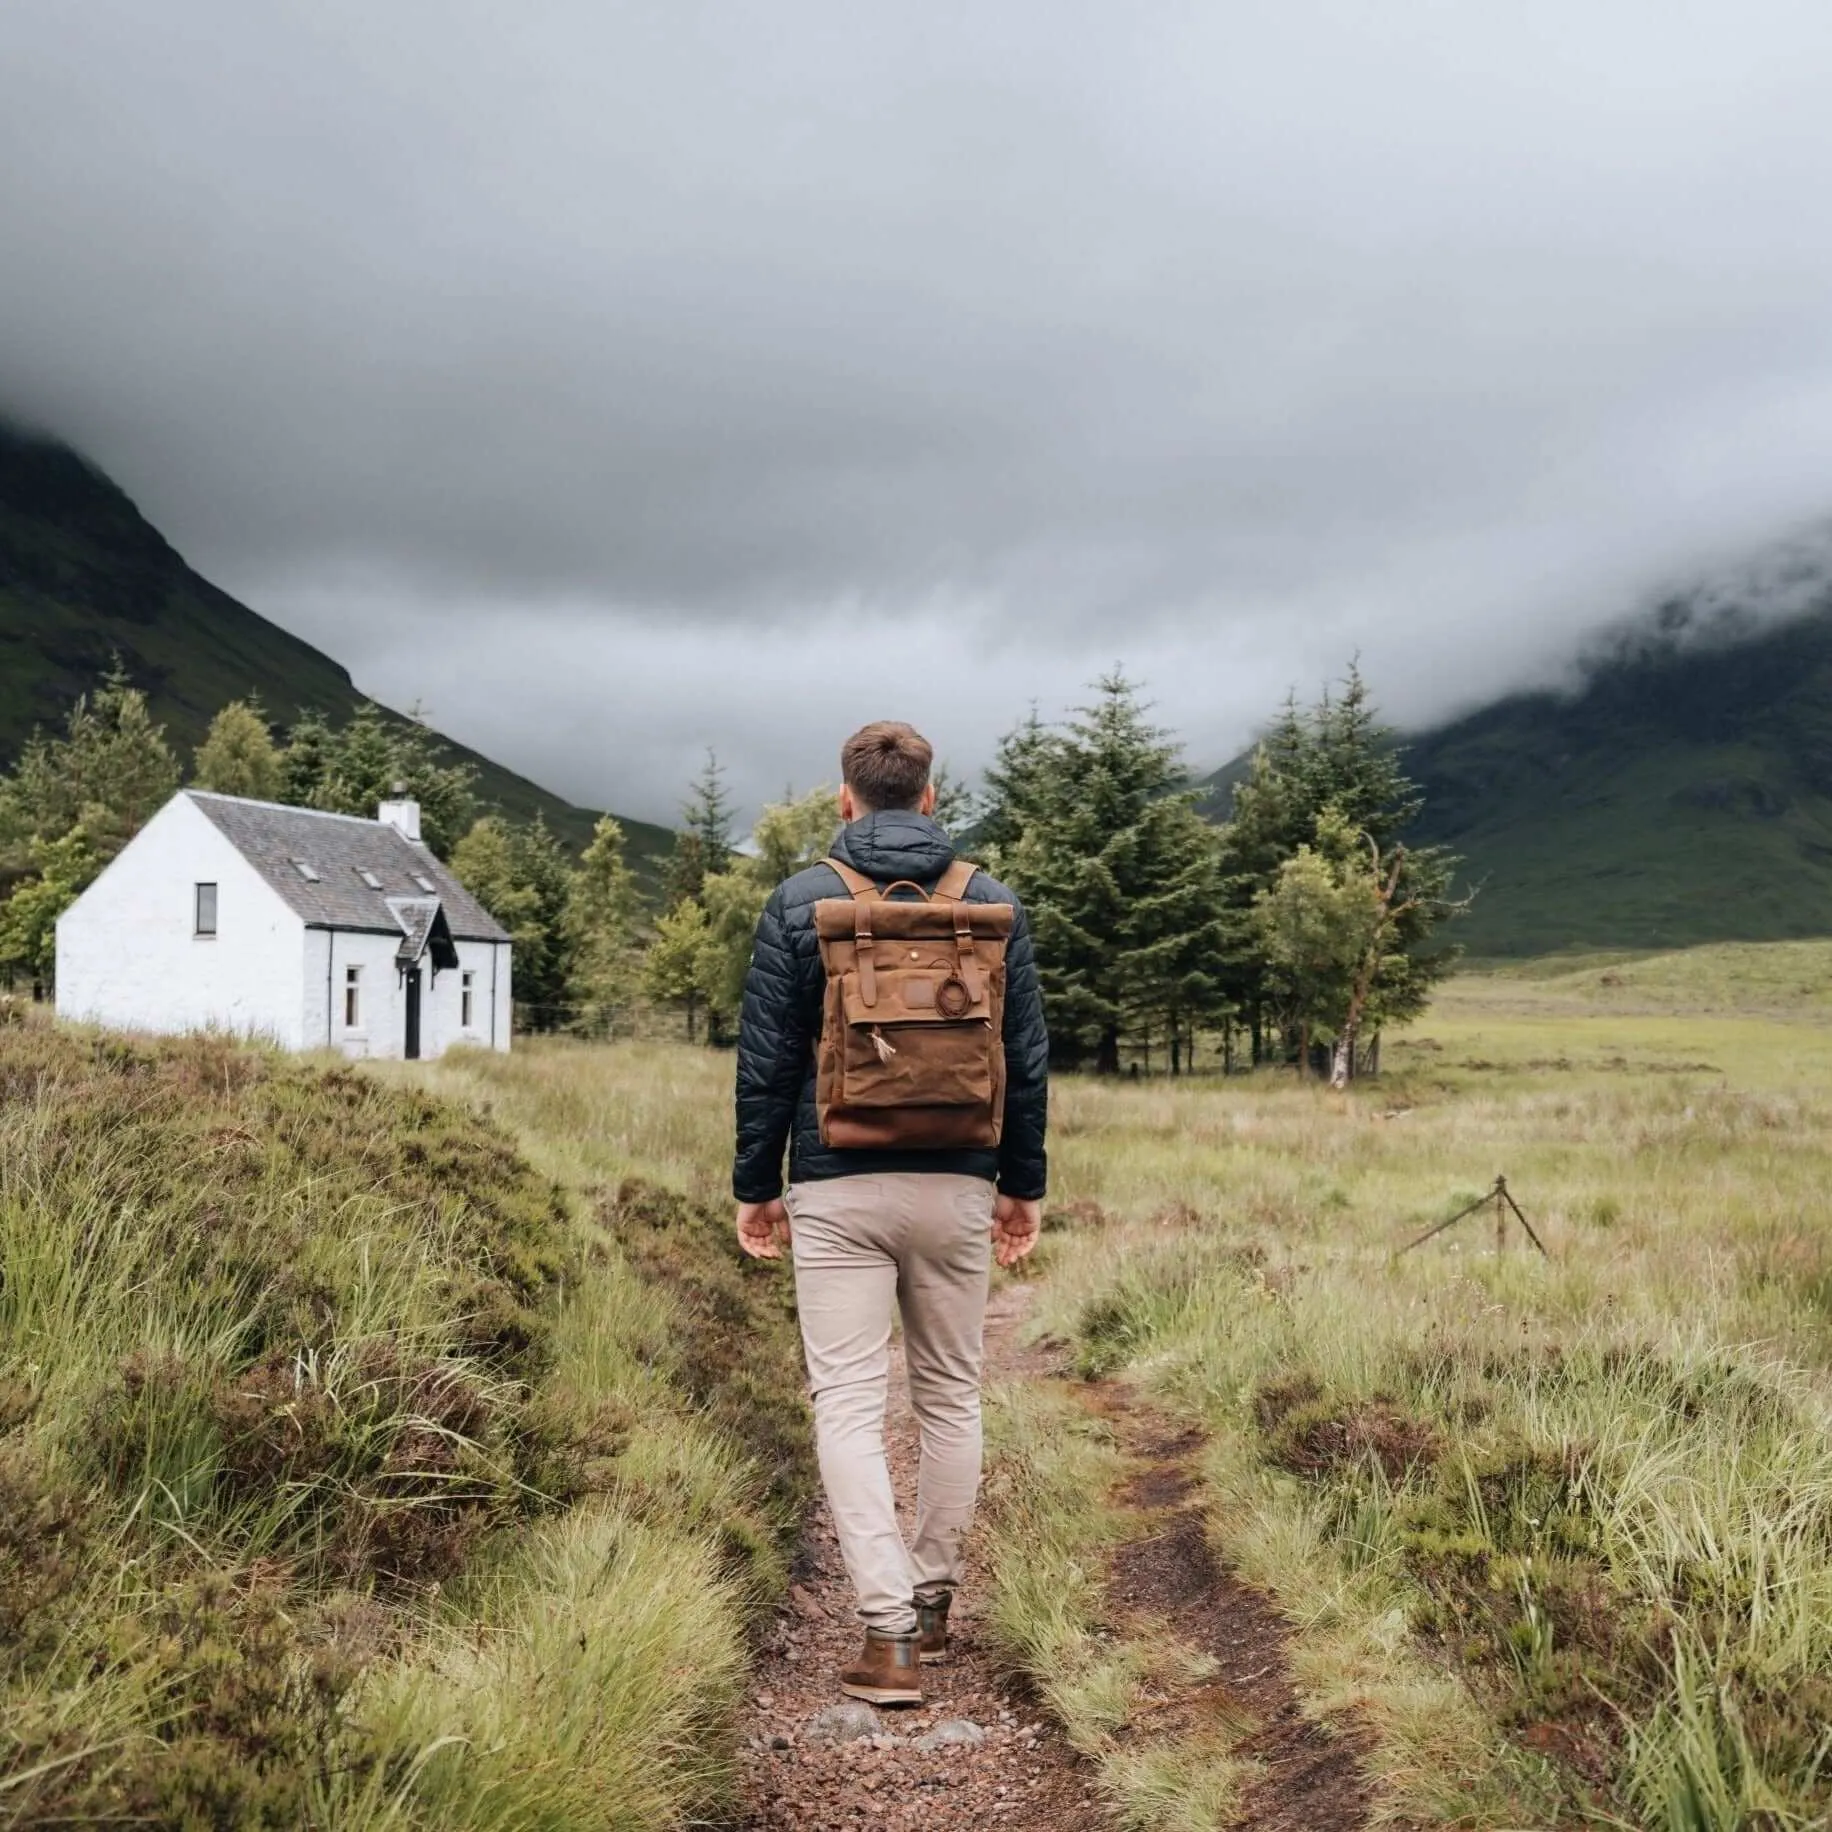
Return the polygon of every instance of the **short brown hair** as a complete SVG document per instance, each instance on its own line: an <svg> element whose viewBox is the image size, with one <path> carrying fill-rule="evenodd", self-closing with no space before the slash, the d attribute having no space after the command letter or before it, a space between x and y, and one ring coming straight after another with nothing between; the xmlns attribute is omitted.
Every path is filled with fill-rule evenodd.
<svg viewBox="0 0 1832 1832"><path fill-rule="evenodd" d="M911 726L903 722L877 721L862 728L844 743L840 757L843 781L870 811L916 809L929 783L934 748Z"/></svg>

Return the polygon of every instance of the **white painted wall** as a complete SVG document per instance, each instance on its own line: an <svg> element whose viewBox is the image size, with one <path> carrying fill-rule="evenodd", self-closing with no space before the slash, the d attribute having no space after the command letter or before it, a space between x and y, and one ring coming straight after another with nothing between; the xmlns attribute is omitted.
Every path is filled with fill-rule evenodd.
<svg viewBox="0 0 1832 1832"><path fill-rule="evenodd" d="M406 987L394 954L400 938L340 931L306 931L306 1015L303 1031L308 1047L332 1047L352 1057L403 1058L406 1038ZM511 1047L510 945L459 940L460 967L433 974L430 958L422 960L421 1055L428 1060L459 1043L506 1051ZM352 966L359 970L358 1024L345 1025L347 974ZM471 1025L463 1025L463 973L473 973ZM492 969L496 976L494 1035L491 1026ZM330 1029L326 1033L328 969Z"/></svg>
<svg viewBox="0 0 1832 1832"><path fill-rule="evenodd" d="M311 1047L331 1047L350 1057L400 1058L404 1053L405 1011L395 954L401 939L398 931L390 935L316 929L305 932L305 1034ZM346 1023L347 974L357 969L356 1024Z"/></svg>
<svg viewBox="0 0 1832 1832"><path fill-rule="evenodd" d="M208 1027L267 1038L291 1049L303 1044L298 976L304 923L194 804L180 795L159 811L57 923L56 997L59 1015L118 1028L172 1033ZM194 934L195 886L201 881L218 885L217 935L209 939Z"/></svg>

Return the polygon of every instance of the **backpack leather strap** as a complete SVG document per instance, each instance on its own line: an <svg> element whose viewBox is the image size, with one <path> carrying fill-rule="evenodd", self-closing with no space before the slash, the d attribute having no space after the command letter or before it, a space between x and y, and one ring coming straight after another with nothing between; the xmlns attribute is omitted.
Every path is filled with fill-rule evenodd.
<svg viewBox="0 0 1832 1832"><path fill-rule="evenodd" d="M971 861L955 859L936 883L933 895L953 901L961 900L973 878L981 868Z"/></svg>
<svg viewBox="0 0 1832 1832"><path fill-rule="evenodd" d="M835 872L847 892L856 899L865 898L875 898L880 894L875 881L829 854L822 862Z"/></svg>
<svg viewBox="0 0 1832 1832"><path fill-rule="evenodd" d="M934 898L944 899L952 905L959 975L974 1002L978 1004L983 987L964 894L979 868L971 862L958 859L952 862L935 887Z"/></svg>
<svg viewBox="0 0 1832 1832"><path fill-rule="evenodd" d="M823 862L835 872L853 899L854 951L861 998L867 1008L875 1007L877 1000L875 961L875 944L871 924L871 906L882 894L873 880L829 855Z"/></svg>

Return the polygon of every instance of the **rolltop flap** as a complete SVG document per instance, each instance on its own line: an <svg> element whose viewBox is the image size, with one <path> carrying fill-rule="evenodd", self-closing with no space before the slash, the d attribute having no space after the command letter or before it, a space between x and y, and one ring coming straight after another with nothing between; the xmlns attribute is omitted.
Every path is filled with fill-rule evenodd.
<svg viewBox="0 0 1832 1832"><path fill-rule="evenodd" d="M1012 905L1001 903L956 903L940 900L921 902L914 900L877 900L870 905L869 932L880 941L952 941L956 933L956 912L963 914L975 940L1008 941L1015 917ZM857 903L850 897L819 900L814 906L816 932L821 940L851 939L855 933Z"/></svg>

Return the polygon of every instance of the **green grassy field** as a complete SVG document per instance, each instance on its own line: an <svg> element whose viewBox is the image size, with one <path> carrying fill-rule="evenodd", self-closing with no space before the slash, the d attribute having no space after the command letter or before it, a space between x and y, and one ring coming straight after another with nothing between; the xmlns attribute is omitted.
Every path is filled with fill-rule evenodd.
<svg viewBox="0 0 1832 1832"><path fill-rule="evenodd" d="M1493 1829L1613 1824L1685 1832L1823 1826L1832 1808L1832 1053L1824 943L1567 961L1461 978L1385 1053L1390 1072L1341 1096L1282 1077L1056 1087L1052 1224L1035 1266L1034 1322L1096 1386L1030 1381L993 1403L989 1611L999 1638L1095 1761L1127 1826L1193 1832L1236 1824L1253 1777L1244 1714L1165 1733L1144 1707L1201 1661L1174 1633L1114 1632L1101 1573L1129 1523L1111 1500L1124 1458L1091 1394L1129 1392L1201 1431L1196 1499L1215 1554L1278 1602L1304 1709L1364 1729L1384 1821ZM146 1046L16 1024L0 1037L0 1818L17 1825L662 1828L717 1814L729 1788L728 1731L756 1606L775 1592L810 1470L785 1277L736 1263L724 1230L730 1057L669 1044L547 1044L355 1074L202 1042ZM1395 1250L1487 1188L1504 1172L1552 1257L1476 1218L1409 1256Z"/></svg>
<svg viewBox="0 0 1832 1832"><path fill-rule="evenodd" d="M1689 1831L1825 1825L1832 1800L1832 1241L1824 1197L1832 1171L1832 1040L1821 977L1832 950L1805 944L1462 978L1388 1055L1392 1073L1343 1097L1268 1080L1139 1089L1074 1083L1058 1091L1055 1180L1074 1220L1049 1246L1041 1326L1066 1339L1084 1372L1131 1381L1207 1432L1204 1501L1212 1544L1288 1611L1307 1706L1372 1725L1385 1812L1397 1821L1493 1827L1611 1824ZM1020 1416L1007 1430L1031 1533L1068 1564L1111 1529L1087 1502L1085 1430L1041 1431ZM1036 1645L1040 1680L1095 1691L1109 1726L1128 1695L1069 1620L1036 1632L1020 1561L1000 1577L1013 1646ZM1395 1249L1479 1194L1502 1172L1551 1250L1543 1261L1517 1233L1503 1253L1485 1216L1406 1256Z"/></svg>

